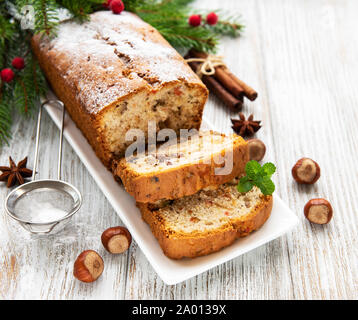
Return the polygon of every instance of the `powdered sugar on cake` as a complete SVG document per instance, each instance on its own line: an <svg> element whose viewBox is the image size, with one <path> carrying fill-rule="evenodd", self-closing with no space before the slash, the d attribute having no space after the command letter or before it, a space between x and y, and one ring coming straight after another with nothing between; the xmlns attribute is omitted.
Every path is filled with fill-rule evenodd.
<svg viewBox="0 0 358 320"><path fill-rule="evenodd" d="M149 26L135 15L124 11L119 15L115 15L108 11L100 11L91 15L91 20L82 24L69 21L62 23L55 38L50 41L44 39L41 47L45 50L50 50L55 62L63 61L63 65L58 67L60 71L66 70L63 76L72 87L76 83L75 89L78 99L92 112L97 112L122 97L141 88L147 88L148 91L155 90L165 83L180 80L194 81L196 77L174 48L166 45L156 30Z"/></svg>

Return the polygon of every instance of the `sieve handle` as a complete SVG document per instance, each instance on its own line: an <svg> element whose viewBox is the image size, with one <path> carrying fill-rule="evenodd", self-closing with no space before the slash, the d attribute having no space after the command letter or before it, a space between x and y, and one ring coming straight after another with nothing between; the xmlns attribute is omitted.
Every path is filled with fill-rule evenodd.
<svg viewBox="0 0 358 320"><path fill-rule="evenodd" d="M59 104L62 108L62 117L60 131L59 151L58 154L58 180L61 180L62 152L63 136L64 125L65 109L63 102L59 100L45 100L40 106L38 116L37 127L36 138L35 157L33 167L32 182L33 180L34 182L37 171L38 158L40 133L41 126L42 112L43 106L49 103L55 103Z"/></svg>

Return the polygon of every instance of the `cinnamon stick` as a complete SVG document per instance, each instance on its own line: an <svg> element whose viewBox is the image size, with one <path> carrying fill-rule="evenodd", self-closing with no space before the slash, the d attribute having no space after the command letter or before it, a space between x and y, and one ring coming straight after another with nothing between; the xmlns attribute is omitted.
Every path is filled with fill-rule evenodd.
<svg viewBox="0 0 358 320"><path fill-rule="evenodd" d="M207 87L208 87L209 91L215 94L219 99L223 101L225 105L229 107L229 109L236 112L241 110L243 105L243 101L238 99L235 97L220 84L214 77L203 75L202 80ZM189 64L194 71L196 71L200 65L200 63L196 62L190 62Z"/></svg>
<svg viewBox="0 0 358 320"><path fill-rule="evenodd" d="M238 82L234 81L233 80L224 70L222 67L216 67L214 77L230 92L236 97L242 100L245 95L245 91L243 87L238 84Z"/></svg>
<svg viewBox="0 0 358 320"><path fill-rule="evenodd" d="M222 67L218 67L224 69L224 72L233 80L240 86L244 89L245 95L249 100L253 101L257 98L258 94L256 91L241 80L238 78L226 68Z"/></svg>
<svg viewBox="0 0 358 320"><path fill-rule="evenodd" d="M241 110L243 105L243 102L235 97L224 88L215 78L207 76L205 76L205 79L203 76L203 81L210 91L214 92L215 95L224 102L226 106L228 106L231 111L237 112Z"/></svg>
<svg viewBox="0 0 358 320"><path fill-rule="evenodd" d="M214 77L229 91L236 97L241 100L245 96L252 101L256 99L258 95L257 92L241 80L239 79L226 68L222 66L216 68L215 71ZM197 51L193 49L189 51L189 55L192 57L206 59L208 55L206 53Z"/></svg>

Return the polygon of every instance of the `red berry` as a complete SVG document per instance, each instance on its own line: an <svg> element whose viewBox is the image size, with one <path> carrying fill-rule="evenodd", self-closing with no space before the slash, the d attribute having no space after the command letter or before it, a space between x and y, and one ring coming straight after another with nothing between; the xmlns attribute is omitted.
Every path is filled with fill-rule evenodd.
<svg viewBox="0 0 358 320"><path fill-rule="evenodd" d="M9 82L13 80L14 76L14 72L9 68L6 68L1 71L0 76L2 80L2 81L7 82Z"/></svg>
<svg viewBox="0 0 358 320"><path fill-rule="evenodd" d="M118 14L120 14L124 9L124 5L122 1L123 0L113 0L111 1L110 2L110 9L111 9L113 13Z"/></svg>
<svg viewBox="0 0 358 320"><path fill-rule="evenodd" d="M24 68L25 66L25 62L23 58L19 57L15 57L12 61L12 66L16 69L20 70Z"/></svg>
<svg viewBox="0 0 358 320"><path fill-rule="evenodd" d="M206 22L210 25L214 25L218 22L218 18L217 14L216 14L213 12L212 12L208 14L206 18Z"/></svg>
<svg viewBox="0 0 358 320"><path fill-rule="evenodd" d="M103 4L103 6L109 8L112 1L113 0L106 0Z"/></svg>
<svg viewBox="0 0 358 320"><path fill-rule="evenodd" d="M201 23L201 16L199 15L191 15L189 18L188 22L191 26L196 27L200 25Z"/></svg>

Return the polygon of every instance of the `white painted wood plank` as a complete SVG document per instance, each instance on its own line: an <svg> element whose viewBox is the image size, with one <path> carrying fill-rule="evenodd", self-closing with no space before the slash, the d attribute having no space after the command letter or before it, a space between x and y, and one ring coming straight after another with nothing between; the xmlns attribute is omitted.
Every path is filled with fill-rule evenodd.
<svg viewBox="0 0 358 320"><path fill-rule="evenodd" d="M297 208L297 212L302 221L301 226L293 233L289 243L294 246L294 254L290 254L291 272L294 284L294 297L299 298L340 298L356 296L357 270L352 268L357 258L355 251L351 245L340 251L342 237L348 242L355 241L350 230L356 224L357 218L352 216L348 206L354 203L354 198L349 199L348 192L356 187L355 181L351 181L351 172L355 170L351 155L344 150L348 145L343 136L351 136L353 132L348 131L344 124L353 120L345 117L343 107L355 112L353 108L342 106L338 93L347 85L343 79L337 80L337 76L345 69L340 61L340 45L343 35L335 30L333 25L322 22L322 14L330 2L296 2L280 1L278 2L260 2L258 13L258 20L261 26L261 43L264 60L267 91L270 93L269 100L274 141L273 147L275 151L279 174L286 174L279 181L279 194L288 201L291 208ZM312 226L303 219L302 209L306 201L314 197L324 197L331 200L336 212L333 222L327 227ZM297 186L290 177L290 170L296 160L303 156L309 156L318 161L322 169L322 177L314 187ZM343 10L346 3L335 3L335 8ZM335 19L335 10L331 9L330 19ZM349 96L357 100L353 90ZM339 224L341 232L336 229Z"/></svg>

